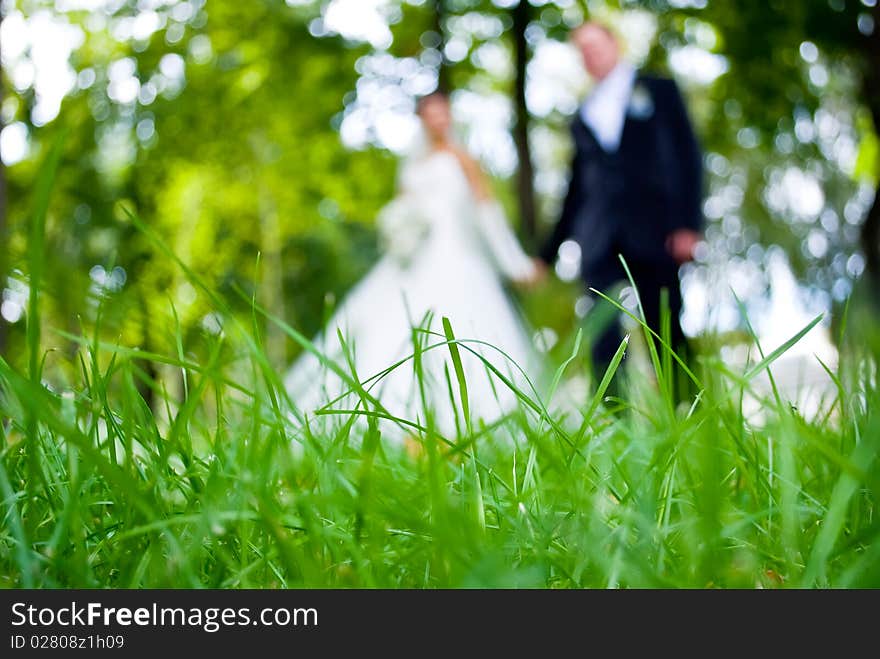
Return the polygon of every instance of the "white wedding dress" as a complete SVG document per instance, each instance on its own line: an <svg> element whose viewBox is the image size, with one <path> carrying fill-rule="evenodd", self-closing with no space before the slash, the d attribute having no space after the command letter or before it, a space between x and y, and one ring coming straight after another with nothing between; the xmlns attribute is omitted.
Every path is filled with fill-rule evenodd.
<svg viewBox="0 0 880 659"><path fill-rule="evenodd" d="M444 343L442 317L447 317L457 340L479 340L459 346L472 422L495 420L517 406L516 395L465 346L470 347L531 395L521 368L533 382L539 377L534 347L519 312L503 287L504 278L518 280L532 276L534 265L521 248L496 201L477 201L456 155L447 151L435 151L407 160L399 173L399 195L380 212L378 223L384 256L344 298L323 333L313 342L318 350L351 374L337 331L341 332L359 380L389 414L423 426L426 422L422 395L432 411L437 430L453 439L455 430L466 427L458 382L448 346L442 344L421 354L423 387L416 378L412 358L380 378L369 379L413 354L413 327L422 327L435 333L422 338L425 347ZM296 407L314 423L316 409L363 410L350 386L309 352L305 352L286 375L284 383ZM395 425L406 433L407 426L383 421L383 429Z"/></svg>

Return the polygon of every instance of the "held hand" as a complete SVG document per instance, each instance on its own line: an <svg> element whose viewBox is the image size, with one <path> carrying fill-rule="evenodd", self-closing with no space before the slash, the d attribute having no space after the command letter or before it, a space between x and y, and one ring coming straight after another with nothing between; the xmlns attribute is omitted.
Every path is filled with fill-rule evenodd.
<svg viewBox="0 0 880 659"><path fill-rule="evenodd" d="M534 268L534 273L532 280L534 284L539 284L544 282L548 276L548 266L541 258L533 257L532 261Z"/></svg>
<svg viewBox="0 0 880 659"><path fill-rule="evenodd" d="M670 234L666 240L666 249L678 265L694 260L695 248L701 239L701 234L695 231L688 229L679 229Z"/></svg>
<svg viewBox="0 0 880 659"><path fill-rule="evenodd" d="M530 275L521 279L516 280L514 284L519 288L527 290L532 289L546 280L548 268L546 264L540 258L534 257L531 260L533 265L533 269Z"/></svg>

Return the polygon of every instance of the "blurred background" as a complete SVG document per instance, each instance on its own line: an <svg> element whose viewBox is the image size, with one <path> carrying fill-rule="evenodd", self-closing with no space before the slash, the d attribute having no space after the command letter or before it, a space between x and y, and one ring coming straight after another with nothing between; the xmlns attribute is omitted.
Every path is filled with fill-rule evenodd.
<svg viewBox="0 0 880 659"><path fill-rule="evenodd" d="M707 232L696 261L682 269L685 331L693 337L719 337L731 348L746 331L734 294L743 301L758 335L778 345L819 313L828 312L824 333L803 344L807 352L832 350L829 338L855 285L876 301L880 276L877 203L880 52L877 0L293 0L1 0L2 97L0 243L0 349L11 362L23 361L29 278L26 255L35 179L53 144L65 136L47 223L43 308L48 367L59 375L74 368L75 345L56 330L94 335L156 353L176 352L181 344L198 356L200 338L218 334L226 321L121 210L130 207L195 271L231 300L235 312L249 317L248 294L308 336L319 329L327 308L376 261L375 212L394 195L397 161L415 135L414 98L442 84L450 86L461 140L483 162L524 244L535 247L554 221L566 185L571 148L567 125L589 83L566 33L588 16L604 19L621 31L630 60L679 80L705 152ZM554 355L563 349L589 307L577 278L579 253L575 244L564 244L556 268L559 279L519 297L541 345ZM295 356L295 346L268 322L262 329L268 352L280 369Z"/></svg>

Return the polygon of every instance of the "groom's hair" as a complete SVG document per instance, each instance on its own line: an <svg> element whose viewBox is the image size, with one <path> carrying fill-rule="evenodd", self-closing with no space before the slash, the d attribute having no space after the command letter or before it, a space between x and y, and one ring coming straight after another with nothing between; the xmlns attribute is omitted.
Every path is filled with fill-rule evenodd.
<svg viewBox="0 0 880 659"><path fill-rule="evenodd" d="M589 19L571 29L569 33L570 39L580 31L589 27L599 29L615 41L619 43L620 39L619 35L615 29L608 23L602 20L596 19Z"/></svg>

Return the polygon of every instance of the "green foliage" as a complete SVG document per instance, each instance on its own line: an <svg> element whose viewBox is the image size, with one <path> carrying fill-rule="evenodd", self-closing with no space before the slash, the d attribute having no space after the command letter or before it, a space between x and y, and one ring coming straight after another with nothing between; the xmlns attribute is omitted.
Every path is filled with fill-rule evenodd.
<svg viewBox="0 0 880 659"><path fill-rule="evenodd" d="M154 219L155 227L189 264L226 291L236 286L252 290L258 280L269 306L311 332L319 327L327 293L340 293L375 260L376 248L370 227L379 207L393 194L395 162L386 154L374 151L350 153L341 146L335 127L345 93L355 85L354 62L359 52L336 40L311 38L306 26L312 14L294 11L276 2L237 3L218 0L196 13L185 26L184 38L172 37L173 20L146 42L112 42L101 32L91 34L75 58L77 67L95 69L97 80L90 88L68 97L59 120L35 131L35 149L53 141L59 125L69 133L46 233L50 249L64 258L50 264L46 289L54 301L46 310L70 329L95 322L91 302L95 290L88 273L95 266L124 268L127 283L122 291L105 291L115 302L102 319L105 332L151 351L174 345L175 322L186 332L198 331L207 311L180 276L139 237L117 206L117 199ZM24 252L23 229L35 158L12 169L12 263L18 265ZM108 97L108 70L123 58L130 58L147 98L126 106ZM185 80L176 82L165 74L169 55L183 57ZM276 340L272 354L280 361L287 360L289 345ZM109 20L116 20L135 10L125 5ZM87 23L89 15L70 16ZM21 265L21 278L30 275Z"/></svg>
<svg viewBox="0 0 880 659"><path fill-rule="evenodd" d="M263 304L308 334L319 328L326 306L341 295L377 258L372 218L393 193L395 160L383 149L346 150L337 129L367 79L357 63L380 49L322 33L313 22L328 5L324 0L290 6L280 0L191 2L186 12L160 7L161 27L144 39L127 36L121 26L144 9L132 0L115 4L112 12L61 12L48 0L13 3L28 17L42 10L81 28L86 38L70 59L72 66L94 80L70 92L57 119L44 126L33 125L31 114L36 98L32 88L11 95L4 105L4 119L29 123L33 157L9 168L9 263L14 277L26 285L29 275L25 262L29 194L39 162L62 129L68 133L56 194L47 218L47 247L56 256L44 274L48 318L70 331L93 326L96 295L114 300L102 319L105 335L157 351L175 345L175 322L185 334L197 333L209 310L170 266L152 252L117 209L119 201L149 217L175 251L222 290L259 290ZM868 63L857 27L868 11L855 2L710 2L703 8L599 0L586 3L543 3L532 8L528 42L532 53L547 39L565 39L568 26L589 15L618 17L621 10L646 9L658 23L648 68L668 72L671 55L686 45L724 57L728 71L707 84L683 80L703 146L712 156L707 192L726 206L710 216L709 240L721 259L747 258L759 265L767 245L782 245L802 281L822 292L846 293L859 265L847 259L857 249L859 216L876 178L876 134L860 87ZM385 14L394 37L388 52L393 57L421 57L441 39L456 39L468 47L465 58L449 63L455 87L512 95L514 81L475 56L483 44L497 44L512 58L512 9L486 0L447 3L439 26L433 3L391 2ZM838 218L802 217L768 202L787 170L802 171L822 188L824 210ZM530 316L566 336L574 323L566 287L558 286L521 299ZM532 119L532 138L564 140L567 118L558 111ZM112 89L112 74L120 65L132 67L141 91L137 100L123 102ZM563 175L569 151L550 144L538 173ZM121 290L99 290L91 270L122 268L127 278ZM268 349L281 364L294 355L297 348L267 325ZM515 218L512 181L496 181L499 194ZM558 201L551 193L540 200L545 222L552 222ZM18 322L7 354L15 361L25 336ZM835 143L855 140L855 158L840 158ZM799 50L807 40L817 49L808 62ZM810 237L827 244L827 251L810 252Z"/></svg>

